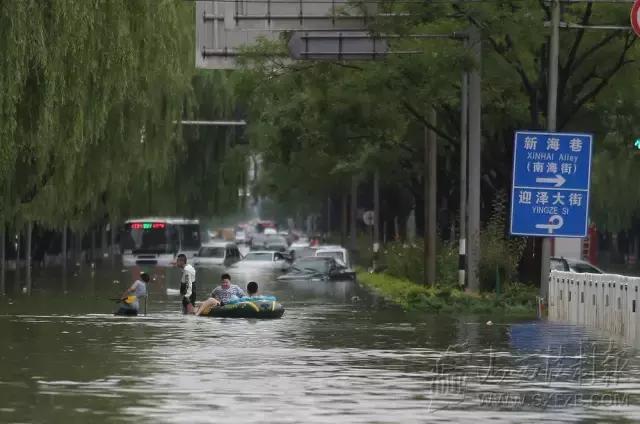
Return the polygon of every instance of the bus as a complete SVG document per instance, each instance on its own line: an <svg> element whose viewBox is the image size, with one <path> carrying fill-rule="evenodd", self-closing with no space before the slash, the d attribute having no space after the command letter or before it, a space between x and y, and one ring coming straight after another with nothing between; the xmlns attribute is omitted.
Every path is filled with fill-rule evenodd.
<svg viewBox="0 0 640 424"><path fill-rule="evenodd" d="M121 248L124 267L142 264L165 266L171 266L178 254L185 254L188 258L192 258L201 246L201 234L199 220L193 219L148 217L126 220L121 240Z"/></svg>

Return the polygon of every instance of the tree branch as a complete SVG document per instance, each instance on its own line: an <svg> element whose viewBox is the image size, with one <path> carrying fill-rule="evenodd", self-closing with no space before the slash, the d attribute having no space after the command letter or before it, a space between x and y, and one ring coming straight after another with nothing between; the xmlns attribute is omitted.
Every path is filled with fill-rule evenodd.
<svg viewBox="0 0 640 424"><path fill-rule="evenodd" d="M591 55L595 53L598 50L603 47L616 37L620 35L620 32L614 31L609 34L600 41L592 46L591 48L577 58L574 63L572 67L567 69L567 73L570 74L580 67L585 60Z"/></svg>
<svg viewBox="0 0 640 424"><path fill-rule="evenodd" d="M595 78L599 78L600 82L594 87L574 102L571 105L570 112L565 116L563 118L559 127L561 128L589 101L596 97L599 93L610 81L619 70L626 65L634 62L634 60L625 60L627 53L637 39L635 35L627 34L624 47L616 63L606 72L601 76L595 76Z"/></svg>
<svg viewBox="0 0 640 424"><path fill-rule="evenodd" d="M452 144L455 144L457 140L451 137L445 133L435 126L430 122L421 114L406 100L402 100L402 104L407 111L412 115L419 121L429 129L433 131L440 137Z"/></svg>
<svg viewBox="0 0 640 424"><path fill-rule="evenodd" d="M562 98L567 83L572 72L570 72L585 33L585 28L580 28L577 33L567 58L567 60L564 66L560 66L559 74L561 75L558 88L558 97ZM589 22L592 15L592 9L593 3L588 3L584 14L581 20L581 25L587 25Z"/></svg>

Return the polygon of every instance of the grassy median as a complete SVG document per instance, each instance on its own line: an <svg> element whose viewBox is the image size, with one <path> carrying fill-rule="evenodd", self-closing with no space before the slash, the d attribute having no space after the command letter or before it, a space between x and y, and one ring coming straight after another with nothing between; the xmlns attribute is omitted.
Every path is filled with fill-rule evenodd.
<svg viewBox="0 0 640 424"><path fill-rule="evenodd" d="M408 280L398 278L382 273L374 274L358 269L357 280L360 285L369 289L379 296L400 306L407 311L438 312L500 313L535 316L537 305L536 296L538 291L536 287L515 283L508 285L500 296L493 292L488 293L470 294L456 288L435 286L429 287L418 285Z"/></svg>

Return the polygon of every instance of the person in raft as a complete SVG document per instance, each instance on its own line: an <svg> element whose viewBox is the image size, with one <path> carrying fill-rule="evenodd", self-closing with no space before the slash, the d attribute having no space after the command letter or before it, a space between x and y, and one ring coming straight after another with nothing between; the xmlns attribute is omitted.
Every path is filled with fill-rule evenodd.
<svg viewBox="0 0 640 424"><path fill-rule="evenodd" d="M253 281L252 281L247 284L247 294L250 298L251 297L257 296L258 290L258 286L257 282Z"/></svg>
<svg viewBox="0 0 640 424"><path fill-rule="evenodd" d="M225 273L221 277L221 284L212 291L210 298L200 304L195 313L197 315L201 315L209 312L212 307L219 306L226 304L234 297L241 298L245 296L245 294L241 288L236 285L231 284L231 279L230 275Z"/></svg>

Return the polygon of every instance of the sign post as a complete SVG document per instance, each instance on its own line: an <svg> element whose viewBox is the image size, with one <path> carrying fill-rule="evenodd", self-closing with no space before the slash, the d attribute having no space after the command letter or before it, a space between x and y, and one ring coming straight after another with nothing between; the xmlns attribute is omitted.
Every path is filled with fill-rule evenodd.
<svg viewBox="0 0 640 424"><path fill-rule="evenodd" d="M591 160L592 150L592 136L588 134L557 133L520 131L515 133L510 231L512 235L548 237L583 237L587 236Z"/></svg>

